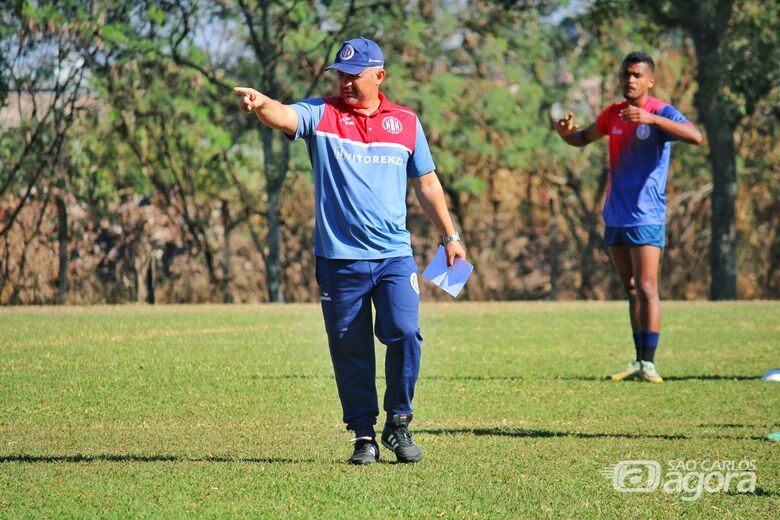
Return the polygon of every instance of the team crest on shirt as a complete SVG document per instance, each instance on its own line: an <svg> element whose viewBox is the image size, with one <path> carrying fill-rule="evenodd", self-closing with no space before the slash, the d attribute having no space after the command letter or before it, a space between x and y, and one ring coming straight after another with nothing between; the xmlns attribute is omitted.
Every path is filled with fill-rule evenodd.
<svg viewBox="0 0 780 520"><path fill-rule="evenodd" d="M348 61L354 56L355 52L354 48L349 44L348 44L344 46L344 47L341 51L339 56L342 61Z"/></svg>
<svg viewBox="0 0 780 520"><path fill-rule="evenodd" d="M382 124L383 128L390 134L399 134L404 129L399 119L392 116L388 116L383 119Z"/></svg>
<svg viewBox="0 0 780 520"><path fill-rule="evenodd" d="M636 133L637 137L641 140L646 140L650 135L650 128L648 125L644 124L640 124L636 129Z"/></svg>
<svg viewBox="0 0 780 520"><path fill-rule="evenodd" d="M413 272L410 276L410 283L412 288L415 292L415 293L419 295L420 293L419 289L419 285L417 273Z"/></svg>

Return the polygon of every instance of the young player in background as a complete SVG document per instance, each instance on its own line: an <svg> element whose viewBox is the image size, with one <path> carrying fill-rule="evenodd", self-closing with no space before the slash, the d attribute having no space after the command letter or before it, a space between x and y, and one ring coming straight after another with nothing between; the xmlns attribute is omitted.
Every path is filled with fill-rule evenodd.
<svg viewBox="0 0 780 520"><path fill-rule="evenodd" d="M654 62L648 54L634 51L623 59L620 71L620 81L625 99L604 109L595 122L583 130L573 123L573 113L569 113L557 122L556 130L563 140L573 146L584 146L604 136L609 136L610 173L603 215L605 222L605 241L613 263L627 294L636 355L625 370L608 377L615 381L635 379L656 383L663 382L654 364L654 356L659 343L661 319L658 283L658 273L661 255L665 242L666 203L665 194L672 140L677 140L696 145L701 144L701 133L675 107L648 95L654 83Z"/></svg>

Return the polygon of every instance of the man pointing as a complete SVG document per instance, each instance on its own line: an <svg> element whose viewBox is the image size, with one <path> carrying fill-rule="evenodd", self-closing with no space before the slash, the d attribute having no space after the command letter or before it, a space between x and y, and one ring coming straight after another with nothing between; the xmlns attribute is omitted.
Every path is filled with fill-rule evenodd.
<svg viewBox="0 0 780 520"><path fill-rule="evenodd" d="M407 428L412 419L412 401L419 370L421 338L419 326L419 291L417 270L406 225L406 190L409 177L425 214L442 234L449 267L457 257L465 259L465 251L454 228L423 130L414 111L391 102L378 90L385 77L383 54L376 43L361 37L344 42L328 69L337 71L339 96L309 99L287 106L253 89L237 87L243 112L254 112L263 124L281 130L291 138L303 138L307 145L314 173L316 277L320 288L320 299L346 428L355 432L354 451L348 462L367 465L380 459L374 428L379 413L375 381L375 357L372 324L372 303L376 310L375 334L386 345L384 410L387 414L381 438L383 445L394 452L399 462L418 462L423 456Z"/></svg>

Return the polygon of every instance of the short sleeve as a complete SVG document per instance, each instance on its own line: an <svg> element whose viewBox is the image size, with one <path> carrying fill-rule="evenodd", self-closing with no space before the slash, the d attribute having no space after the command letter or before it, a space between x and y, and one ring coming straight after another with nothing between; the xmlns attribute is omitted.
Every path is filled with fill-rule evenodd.
<svg viewBox="0 0 780 520"><path fill-rule="evenodd" d="M435 170L435 165L433 161L428 143L419 119L416 119L416 133L414 149L407 164L407 177L419 177L429 173Z"/></svg>
<svg viewBox="0 0 780 520"><path fill-rule="evenodd" d="M288 137L295 139L308 136L313 134L323 116L326 105L324 99L318 98L310 98L290 105L298 116L298 124L295 135Z"/></svg>
<svg viewBox="0 0 780 520"><path fill-rule="evenodd" d="M665 105L658 113L658 115L679 123L690 124L690 121L678 110L674 106L670 105ZM665 132L660 132L663 140L666 141L672 141L677 140L677 138Z"/></svg>
<svg viewBox="0 0 780 520"><path fill-rule="evenodd" d="M599 115L596 121L596 126L599 131L602 135L609 135L612 122L613 107L611 106L603 110Z"/></svg>

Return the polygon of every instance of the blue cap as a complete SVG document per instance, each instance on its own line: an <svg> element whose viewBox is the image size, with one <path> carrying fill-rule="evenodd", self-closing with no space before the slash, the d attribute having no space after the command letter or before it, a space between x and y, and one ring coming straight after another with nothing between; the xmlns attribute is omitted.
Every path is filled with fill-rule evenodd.
<svg viewBox="0 0 780 520"><path fill-rule="evenodd" d="M382 51L374 41L361 37L346 41L337 52L334 63L326 68L326 70L334 69L349 74L359 74L368 67L380 67L384 66L384 59Z"/></svg>

